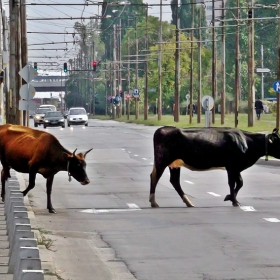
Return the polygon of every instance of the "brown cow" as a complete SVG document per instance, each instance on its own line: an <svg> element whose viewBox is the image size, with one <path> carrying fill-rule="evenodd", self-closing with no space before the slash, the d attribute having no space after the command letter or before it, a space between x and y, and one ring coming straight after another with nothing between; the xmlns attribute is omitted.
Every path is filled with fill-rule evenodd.
<svg viewBox="0 0 280 280"><path fill-rule="evenodd" d="M1 195L3 202L5 198L5 182L10 176L10 168L22 173L29 173L29 183L27 188L22 192L24 196L35 186L36 173L38 173L48 180L46 181L47 201L47 208L51 214L56 212L52 205L51 198L52 187L54 175L60 171L68 171L69 181L72 176L83 185L89 184L89 180L86 173L86 166L85 157L92 149L84 153L75 154L76 150L72 153L67 150L63 147L55 136L46 132L32 129L24 126L7 124L0 126L0 158L3 169L1 173L1 182L2 184Z"/></svg>

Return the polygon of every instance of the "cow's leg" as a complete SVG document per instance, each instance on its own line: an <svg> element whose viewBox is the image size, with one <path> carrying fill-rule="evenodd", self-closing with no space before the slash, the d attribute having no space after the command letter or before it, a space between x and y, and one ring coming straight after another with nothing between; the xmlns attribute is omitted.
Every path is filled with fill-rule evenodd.
<svg viewBox="0 0 280 280"><path fill-rule="evenodd" d="M25 197L29 191L35 187L36 172L34 172L30 171L29 176L29 183L26 189L23 191L22 192L22 193Z"/></svg>
<svg viewBox="0 0 280 280"><path fill-rule="evenodd" d="M170 182L173 186L179 195L182 199L185 204L189 207L193 207L194 206L187 196L183 191L180 184L180 169L182 168L175 168L173 169L169 168L170 172Z"/></svg>
<svg viewBox="0 0 280 280"><path fill-rule="evenodd" d="M56 213L56 212L52 205L51 198L52 187L54 176L51 176L47 178L46 186L47 196L47 208L49 211L49 213Z"/></svg>
<svg viewBox="0 0 280 280"><path fill-rule="evenodd" d="M3 203L5 200L5 185L7 180L11 177L10 174L10 168L7 166L2 164L3 166L3 168L1 172L1 196Z"/></svg>
<svg viewBox="0 0 280 280"><path fill-rule="evenodd" d="M232 205L236 207L236 206L240 206L240 203L237 201L236 196L237 193L242 186L242 179L240 182L240 173L233 172L228 170L228 182L230 189L230 194L225 197L224 201L228 201L228 200L232 201ZM236 193L235 187L235 183L237 183L237 188L236 186L237 191Z"/></svg>
<svg viewBox="0 0 280 280"><path fill-rule="evenodd" d="M156 167L155 164L154 164L152 172L150 175L150 193L149 202L151 203L151 207L158 207L160 206L156 203L155 196L155 191L157 184L165 169L165 167Z"/></svg>

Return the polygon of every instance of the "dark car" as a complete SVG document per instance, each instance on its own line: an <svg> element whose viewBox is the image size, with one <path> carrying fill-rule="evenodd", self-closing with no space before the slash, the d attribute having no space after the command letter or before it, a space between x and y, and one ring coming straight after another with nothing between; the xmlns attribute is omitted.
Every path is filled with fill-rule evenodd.
<svg viewBox="0 0 280 280"><path fill-rule="evenodd" d="M65 121L63 116L60 111L48 111L50 112L46 112L44 119L44 128L45 128L49 126L62 126L60 127L65 128Z"/></svg>
<svg viewBox="0 0 280 280"><path fill-rule="evenodd" d="M37 108L36 112L35 113L33 119L34 117L34 126L37 127L39 126L37 125L40 125L44 123L44 119L45 115L47 112L51 112L52 111L48 108Z"/></svg>

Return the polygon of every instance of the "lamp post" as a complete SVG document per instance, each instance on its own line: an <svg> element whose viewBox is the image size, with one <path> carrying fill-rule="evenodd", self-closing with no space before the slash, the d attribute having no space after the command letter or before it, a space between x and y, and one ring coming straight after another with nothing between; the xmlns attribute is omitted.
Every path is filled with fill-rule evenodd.
<svg viewBox="0 0 280 280"><path fill-rule="evenodd" d="M161 120L162 116L162 0L160 2L160 20L159 37L158 56L158 102L157 106L158 110L157 115L158 113L158 120Z"/></svg>

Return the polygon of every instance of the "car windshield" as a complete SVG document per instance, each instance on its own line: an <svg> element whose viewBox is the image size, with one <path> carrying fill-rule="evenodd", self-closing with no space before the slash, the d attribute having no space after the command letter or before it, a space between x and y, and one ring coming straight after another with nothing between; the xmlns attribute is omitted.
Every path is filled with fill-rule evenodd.
<svg viewBox="0 0 280 280"><path fill-rule="evenodd" d="M81 108L82 109L71 109L69 115L85 115L86 113L85 109Z"/></svg>
<svg viewBox="0 0 280 280"><path fill-rule="evenodd" d="M62 117L62 114L58 111L56 112L47 112L45 115L45 117Z"/></svg>
<svg viewBox="0 0 280 280"><path fill-rule="evenodd" d="M36 114L46 114L44 113L49 112L52 111L48 108L39 108L36 110Z"/></svg>

